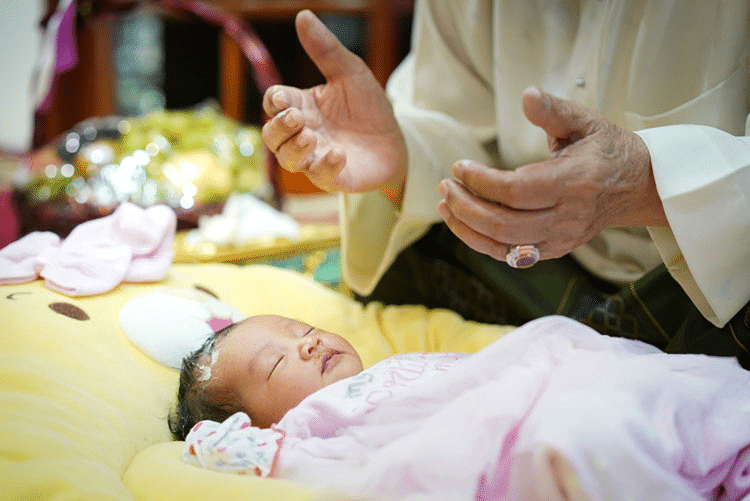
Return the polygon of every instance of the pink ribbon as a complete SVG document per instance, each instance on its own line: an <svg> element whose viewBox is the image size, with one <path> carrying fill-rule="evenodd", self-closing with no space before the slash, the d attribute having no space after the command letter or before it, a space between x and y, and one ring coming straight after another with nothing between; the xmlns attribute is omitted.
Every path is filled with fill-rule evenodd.
<svg viewBox="0 0 750 501"><path fill-rule="evenodd" d="M71 69L77 64L78 60L77 48L75 36L75 24L77 8L77 0L72 0L68 6L62 11L55 12L48 24L55 24L58 17L60 18L55 39L55 64L51 84L48 92L45 98L37 107L37 111L45 112L49 110L53 101L55 85L59 75Z"/></svg>

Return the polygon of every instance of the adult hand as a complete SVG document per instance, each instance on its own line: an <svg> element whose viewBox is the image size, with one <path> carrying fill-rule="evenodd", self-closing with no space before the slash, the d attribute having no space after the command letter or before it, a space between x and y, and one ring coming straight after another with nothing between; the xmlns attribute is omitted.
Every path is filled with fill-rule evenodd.
<svg viewBox="0 0 750 501"><path fill-rule="evenodd" d="M264 142L275 154L282 167L292 172L303 171L316 186L328 191L359 192L379 189L400 208L406 174L406 149L403 137L394 117L392 107L380 85L364 62L357 56L346 49L328 29L309 11L301 11L296 18L296 29L303 48L325 77L327 83L308 89L301 89L285 86L273 86L264 94L263 106L270 119L264 126L262 133Z"/></svg>
<svg viewBox="0 0 750 501"><path fill-rule="evenodd" d="M438 204L438 210L452 231L474 250L504 261L510 246L522 244L536 244L542 259L560 257L586 242L606 227L641 225L666 225L667 221L654 181L648 149L640 137L613 124L597 112L574 101L560 99L545 93L535 86L524 90L522 98L524 112L529 121L545 130L548 136L549 158L544 162L527 165L511 171L493 169L470 161L462 160L453 165L452 172L456 179L444 179L438 188L445 198Z"/></svg>

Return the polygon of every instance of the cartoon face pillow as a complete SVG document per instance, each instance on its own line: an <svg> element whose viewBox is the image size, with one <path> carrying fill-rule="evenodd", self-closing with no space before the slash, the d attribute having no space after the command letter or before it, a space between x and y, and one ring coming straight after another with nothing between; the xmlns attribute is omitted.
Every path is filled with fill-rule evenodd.
<svg viewBox="0 0 750 501"><path fill-rule="evenodd" d="M21 317L37 320L59 335L68 328L80 334L91 329L92 336L100 328L109 329L109 315L115 314L123 333L132 344L155 361L170 368L179 369L183 358L199 348L208 336L231 323L243 320L247 316L236 308L220 301L209 289L194 284L193 287L175 284L170 286L130 285L108 295L93 296L85 298L70 298L41 287L41 282L4 287L3 306L9 310L9 320ZM41 336L50 341L49 336Z"/></svg>

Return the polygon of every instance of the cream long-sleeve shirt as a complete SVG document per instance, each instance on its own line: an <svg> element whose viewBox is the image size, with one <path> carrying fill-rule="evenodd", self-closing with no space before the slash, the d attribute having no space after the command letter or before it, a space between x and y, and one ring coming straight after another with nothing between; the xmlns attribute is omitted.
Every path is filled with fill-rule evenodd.
<svg viewBox="0 0 750 501"><path fill-rule="evenodd" d="M399 212L378 192L342 195L343 273L350 286L361 294L369 293L400 251L423 235L430 225L441 220L436 210L439 182L450 175L451 164L466 157L497 168L512 169L548 157L545 132L527 122L521 107L521 91L532 83L555 95L579 101L602 112L608 119L643 136L650 150L656 182L670 224L669 228L611 228L573 252L573 256L593 273L620 285L636 279L663 261L707 319L721 326L750 298L750 142L746 136L750 130L750 0L538 0L424 0L416 2L411 52L391 77L387 89L408 147L408 170L403 207Z"/></svg>

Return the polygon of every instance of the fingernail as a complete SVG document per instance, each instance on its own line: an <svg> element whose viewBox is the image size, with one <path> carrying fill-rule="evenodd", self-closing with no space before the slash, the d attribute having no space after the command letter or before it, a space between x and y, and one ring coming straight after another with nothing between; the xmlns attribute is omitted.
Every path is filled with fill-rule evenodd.
<svg viewBox="0 0 750 501"><path fill-rule="evenodd" d="M284 92L282 90L278 90L273 93L271 98L272 102L276 107L281 108L286 108L286 101Z"/></svg>
<svg viewBox="0 0 750 501"><path fill-rule="evenodd" d="M308 139L305 135L301 134L299 134L295 140L295 143L297 147L301 149L308 145L309 143Z"/></svg>
<svg viewBox="0 0 750 501"><path fill-rule="evenodd" d="M533 86L529 86L526 90L527 93L534 94L539 97L543 96L543 92L539 86L537 85L531 85Z"/></svg>
<svg viewBox="0 0 750 501"><path fill-rule="evenodd" d="M283 118L283 123L289 127L296 127L297 125L297 119L293 116L292 111L293 110L289 109Z"/></svg>
<svg viewBox="0 0 750 501"><path fill-rule="evenodd" d="M344 158L344 155L341 150L333 149L327 155L327 159L330 164L336 165L342 162Z"/></svg>
<svg viewBox="0 0 750 501"><path fill-rule="evenodd" d="M438 185L438 190L441 195L445 197L447 195L448 189L448 181L446 180L442 180Z"/></svg>
<svg viewBox="0 0 750 501"><path fill-rule="evenodd" d="M470 160L463 159L458 161L454 163L451 170L453 174L453 175L458 177L461 172L469 167L470 163Z"/></svg>
<svg viewBox="0 0 750 501"><path fill-rule="evenodd" d="M444 201L440 201L442 202L439 202L436 208L440 216L445 220L449 217L449 213L446 202Z"/></svg>

